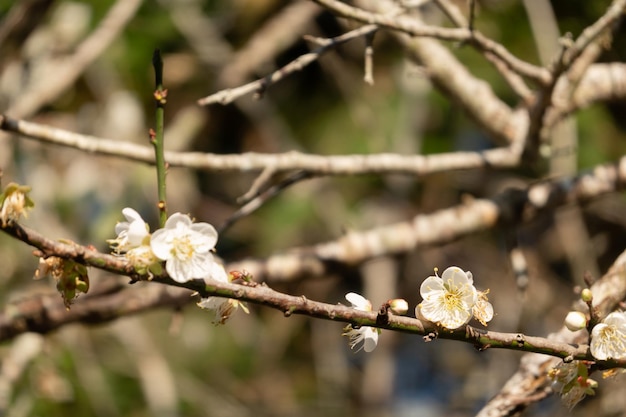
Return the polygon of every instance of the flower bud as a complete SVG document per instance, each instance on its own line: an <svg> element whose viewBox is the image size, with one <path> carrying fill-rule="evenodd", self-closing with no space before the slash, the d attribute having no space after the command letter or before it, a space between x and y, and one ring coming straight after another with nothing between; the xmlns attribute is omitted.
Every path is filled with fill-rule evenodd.
<svg viewBox="0 0 626 417"><path fill-rule="evenodd" d="M577 331L583 329L587 326L587 319L584 313L576 311L572 311L567 314L564 325L571 331Z"/></svg>
<svg viewBox="0 0 626 417"><path fill-rule="evenodd" d="M403 299L393 299L388 302L389 304L389 308L394 314L399 315L405 315L408 311L409 307L407 301Z"/></svg>
<svg viewBox="0 0 626 417"><path fill-rule="evenodd" d="M590 303L593 299L593 295L590 289L586 288L582 290L581 295L581 299L586 303Z"/></svg>

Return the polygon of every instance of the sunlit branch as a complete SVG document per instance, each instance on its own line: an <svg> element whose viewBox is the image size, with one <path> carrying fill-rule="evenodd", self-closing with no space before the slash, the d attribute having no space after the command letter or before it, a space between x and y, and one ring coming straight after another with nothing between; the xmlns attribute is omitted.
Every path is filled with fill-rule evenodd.
<svg viewBox="0 0 626 417"><path fill-rule="evenodd" d="M294 151L276 154L248 153L223 155L194 152L165 152L165 161L172 167L182 167L215 171L247 172L268 169L272 169L274 173L301 170L317 175L407 174L420 176L440 172L464 169L487 168L508 168L518 166L520 152L516 146L492 149L480 152L455 152L430 155L373 154L353 155L314 155ZM154 164L154 152L150 147L80 134L31 122L13 119L7 116L0 116L0 129L43 142L64 146L91 153L112 156L145 163Z"/></svg>
<svg viewBox="0 0 626 417"><path fill-rule="evenodd" d="M413 318L358 310L338 304L331 304L310 300L303 296L295 296L282 293L261 284L238 284L213 281L194 280L182 284L172 282L168 277L153 277L150 281L174 285L196 291L202 296L218 296L236 299L266 306L280 311L287 317L296 314L322 319L348 323L357 326L368 326L425 336L430 340L434 338L455 340L471 343L478 349L498 348L545 354L562 358L592 360L586 345L576 345L520 334L494 332L467 326L454 330L440 328L430 323ZM133 314L157 307L172 306L179 307L185 304L191 295L188 291L172 290L147 291L143 287L141 292L131 290L118 291L104 297L86 296L84 302L77 301L68 312L62 303L44 302L44 298L36 298L9 305L0 319L0 342L26 331L46 333L73 322L95 323L111 321L124 315ZM626 367L626 361L608 361L597 365L601 367ZM85 254L91 251L86 248L77 246L73 252ZM77 255L73 259L81 262L81 257ZM67 252L64 247L60 252ZM102 254L103 259L109 256Z"/></svg>

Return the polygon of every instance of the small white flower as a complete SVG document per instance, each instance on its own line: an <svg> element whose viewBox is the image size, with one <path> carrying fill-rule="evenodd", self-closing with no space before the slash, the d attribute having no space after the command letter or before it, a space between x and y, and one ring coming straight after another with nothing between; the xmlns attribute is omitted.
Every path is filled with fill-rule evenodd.
<svg viewBox="0 0 626 417"><path fill-rule="evenodd" d="M472 283L471 276L456 266L448 267L441 276L430 276L421 284L420 291L423 301L416 308L416 315L423 317L427 320L449 329L456 329L469 322L474 313L473 309L478 299L478 294ZM479 316L484 318L488 317L489 307L483 305L484 312L479 311Z"/></svg>
<svg viewBox="0 0 626 417"><path fill-rule="evenodd" d="M366 352L371 352L376 348L379 335L379 330L368 326L364 326L355 328L351 325L347 325L344 329L343 336L347 336L349 339L349 345L351 349L357 348L357 352L362 349ZM350 291L345 297L352 305L354 309L362 311L372 311L372 307L371 302L360 295Z"/></svg>
<svg viewBox="0 0 626 417"><path fill-rule="evenodd" d="M118 254L130 251L132 249L148 244L146 238L149 238L149 226L135 210L127 207L122 210L122 213L125 217L127 221L118 223L115 227L115 231L117 235L116 239L107 240L110 245Z"/></svg>
<svg viewBox="0 0 626 417"><path fill-rule="evenodd" d="M594 326L591 333L591 337L590 350L593 357L599 360L616 359L626 359L626 313L622 312L612 312L602 322Z"/></svg>
<svg viewBox="0 0 626 417"><path fill-rule="evenodd" d="M211 297L203 298L196 304L201 308L213 312L214 316L212 323L216 325L225 323L239 307L246 313L249 313L247 306L242 302L238 300L213 296ZM209 277L214 280L221 282L230 282L229 276L222 265L214 263L212 267L212 271Z"/></svg>
<svg viewBox="0 0 626 417"><path fill-rule="evenodd" d="M193 223L189 216L179 213L175 213L168 218L164 228L154 232L151 239L151 249L159 259L166 261L166 269L169 275L173 280L183 283L195 278L201 278L211 274L214 262L211 252L217 241L217 232L213 226L207 223Z"/></svg>

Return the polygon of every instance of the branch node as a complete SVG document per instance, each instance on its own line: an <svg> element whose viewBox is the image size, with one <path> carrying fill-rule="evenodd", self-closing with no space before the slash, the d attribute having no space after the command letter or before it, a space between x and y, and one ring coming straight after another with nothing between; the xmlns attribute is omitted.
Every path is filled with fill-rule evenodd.
<svg viewBox="0 0 626 417"><path fill-rule="evenodd" d="M438 337L438 335L436 331L432 331L427 334L428 335L423 336L423 340L426 342L430 342L434 340Z"/></svg>

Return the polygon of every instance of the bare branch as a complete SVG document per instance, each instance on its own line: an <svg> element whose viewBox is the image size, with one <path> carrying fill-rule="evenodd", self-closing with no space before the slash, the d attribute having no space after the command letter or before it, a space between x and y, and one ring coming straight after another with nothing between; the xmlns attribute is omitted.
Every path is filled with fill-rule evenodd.
<svg viewBox="0 0 626 417"><path fill-rule="evenodd" d="M487 150L482 152L456 152L431 155L409 155L387 154L328 156L306 154L295 151L277 154L250 153L222 155L192 152L165 152L166 162L173 167L182 167L207 170L245 172L268 169L272 169L274 173L302 170L315 175L356 175L377 173L381 174L400 173L420 176L438 172L462 169L485 168L505 168L517 166L519 162L519 146ZM32 139L73 148L91 153L121 157L131 160L154 164L154 153L150 147L130 143L98 138L21 120L12 119L6 116L0 116L0 129L19 134Z"/></svg>
<svg viewBox="0 0 626 417"><path fill-rule="evenodd" d="M531 404L545 397L548 392L551 381L547 374L550 368L559 362L553 358L541 355L528 354L522 357L518 371L513 375L498 394L490 400L484 408L478 413L476 417L500 417L518 415ZM590 288L593 294L594 304L604 315L616 308L620 300L626 298L626 250L615 261L607 273ZM547 339L572 344L578 342L579 333L574 333L563 327L559 332L549 335Z"/></svg>
<svg viewBox="0 0 626 417"><path fill-rule="evenodd" d="M450 41L468 42L476 46L479 50L491 53L503 61L513 70L524 76L533 80L541 85L550 81L549 73L544 68L538 67L521 60L513 55L502 45L486 37L477 31L463 28L446 28L427 25L407 16L397 16L372 13L335 0L312 0L339 15L365 23L378 25L390 29L400 31L409 35L419 37L424 37Z"/></svg>
<svg viewBox="0 0 626 417"><path fill-rule="evenodd" d="M278 292L264 285L243 285L213 281L194 280L179 286L200 290L203 296L221 296L255 303L282 311L287 317L295 313L321 319L350 323L359 326L369 326L421 335L432 334L439 338L470 342L479 349L500 348L547 354L563 358L592 359L587 345L575 345L525 335L487 331L469 326L454 330L438 328L431 323L412 318L359 310L344 306L313 301L301 296L294 296ZM156 307L172 306L178 308L189 302L191 293L184 289L150 285L146 288L125 290L85 296L68 310L58 296L46 295L23 300L8 306L6 311L0 316L0 341L4 341L27 331L47 333L69 323L102 323L127 315L134 314ZM608 361L597 364L600 367L626 367L626 361ZM173 281L155 278L154 282L169 283Z"/></svg>
<svg viewBox="0 0 626 417"><path fill-rule="evenodd" d="M620 63L611 63L607 64L593 64L586 71L580 80L577 87L568 101L559 100L555 102L555 106L550 109L546 116L546 127L550 127L571 114L579 110L587 107L597 102L616 100L620 100L626 98L626 64Z"/></svg>
<svg viewBox="0 0 626 417"><path fill-rule="evenodd" d="M258 280L289 281L305 276L317 276L333 273L332 267L338 263L356 264L374 257L408 252L420 248L447 243L465 236L493 228L498 225L517 224L537 218L540 214L566 204L581 203L598 196L626 188L626 157L622 157L616 164L601 165L575 178L564 178L535 184L525 190L507 190L493 199L475 199L455 207L440 210L430 214L419 214L409 221L396 223L360 232L352 231L337 240L274 255L264 260L245 260L228 265L233 269L250 271Z"/></svg>
<svg viewBox="0 0 626 417"><path fill-rule="evenodd" d="M586 28L576 40L572 47L568 49L564 57L564 64L568 67L579 57L586 48L607 30L619 23L626 9L626 0L614 0L603 16L591 25Z"/></svg>
<svg viewBox="0 0 626 417"><path fill-rule="evenodd" d="M377 29L377 25L367 25L334 38L329 39L321 46L313 51L300 56L288 64L266 76L262 78L239 87L226 89L213 94L198 100L198 104L204 106L216 103L226 105L243 96L251 93L260 94L265 91L268 87L280 81L295 72L300 71L318 59L323 54L336 46L354 39L374 33ZM323 43L318 40L317 43Z"/></svg>
<svg viewBox="0 0 626 417"><path fill-rule="evenodd" d="M244 83L257 74L260 69L286 49L301 40L302 36L314 26L315 16L323 11L317 6L309 2L294 2L288 4L275 15L263 24L241 48L234 52L230 60L223 62L217 82L218 86L231 87Z"/></svg>
<svg viewBox="0 0 626 417"><path fill-rule="evenodd" d="M360 232L352 231L339 239L309 247L298 248L274 255L264 260L250 259L228 264L230 270L248 270L257 280L272 282L293 280L307 276L320 276L333 273L333 269L340 264L354 265L375 257L391 254L405 253L423 247L443 244L465 236L493 228L498 225L515 224L531 220L545 212L566 204L582 203L599 196L626 188L626 157L622 157L617 163L599 166L574 178L567 178L537 183L524 190L507 190L493 199L481 199L469 200L458 206L440 210L430 214L419 214L409 221L396 223ZM124 258L103 254L77 244L60 242L49 239L27 228L16 225L7 225L3 231L39 249L43 254L75 259L87 265L124 275L135 276L134 270ZM202 292L202 288L193 287L189 288ZM163 281L175 285L170 279Z"/></svg>

